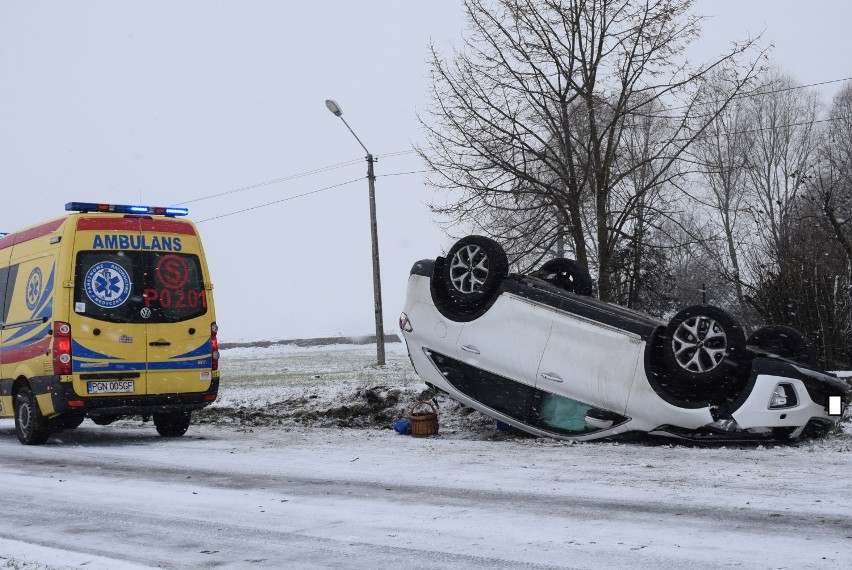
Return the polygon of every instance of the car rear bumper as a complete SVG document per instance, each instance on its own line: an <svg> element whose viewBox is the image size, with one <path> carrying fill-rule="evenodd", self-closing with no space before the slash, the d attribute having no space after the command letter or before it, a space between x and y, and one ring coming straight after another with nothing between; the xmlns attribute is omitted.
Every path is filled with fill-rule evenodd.
<svg viewBox="0 0 852 570"><path fill-rule="evenodd" d="M60 382L56 375L31 379L30 382L36 394L50 393L54 413L67 413L84 414L89 416L128 415L146 415L156 413L199 410L209 405L218 397L219 378L213 378L208 389L202 392L167 394L137 395L95 396L81 397L75 392L70 382Z"/></svg>

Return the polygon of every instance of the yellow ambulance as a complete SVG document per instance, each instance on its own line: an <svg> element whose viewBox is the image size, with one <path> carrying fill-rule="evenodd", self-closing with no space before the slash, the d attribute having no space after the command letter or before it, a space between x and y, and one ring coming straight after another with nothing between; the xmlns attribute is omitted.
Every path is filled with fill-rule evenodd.
<svg viewBox="0 0 852 570"><path fill-rule="evenodd" d="M103 426L125 416L141 416L144 422L152 418L159 435L171 437L184 435L191 423L191 413L214 402L219 383L217 331L210 278L196 225L180 217L189 213L183 208L71 202L65 205L70 214L0 237L0 417L14 417L17 437L24 444L43 444L54 431L77 428L86 417Z"/></svg>

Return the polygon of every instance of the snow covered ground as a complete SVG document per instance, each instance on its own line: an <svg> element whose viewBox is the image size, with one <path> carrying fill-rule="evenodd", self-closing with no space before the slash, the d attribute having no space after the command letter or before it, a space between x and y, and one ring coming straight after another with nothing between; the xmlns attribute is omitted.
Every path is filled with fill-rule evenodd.
<svg viewBox="0 0 852 570"><path fill-rule="evenodd" d="M246 348L224 351L221 398L182 439L159 439L151 425L128 420L104 427L85 422L79 429L55 435L44 447L22 447L16 440L11 420L0 420L0 484L5 491L0 502L0 569L261 568L592 568L617 567L674 568L852 568L852 427L847 417L842 430L825 439L792 445L699 447L655 442L574 444L497 431L489 419L440 399L440 435L427 438L404 437L387 428L425 389L407 363L403 344L389 345L388 364L383 370L369 366L376 354L372 346Z"/></svg>

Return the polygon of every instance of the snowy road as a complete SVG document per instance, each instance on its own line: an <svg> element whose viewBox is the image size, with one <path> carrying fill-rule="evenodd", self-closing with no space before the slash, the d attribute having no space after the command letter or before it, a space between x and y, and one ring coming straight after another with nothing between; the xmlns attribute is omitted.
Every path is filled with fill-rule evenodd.
<svg viewBox="0 0 852 570"><path fill-rule="evenodd" d="M218 426L193 426L186 437L170 441L156 436L153 428L133 425L98 427L87 421L77 431L59 434L43 447L23 447L16 441L11 420L0 421L0 514L0 568L333 568L598 568L611 567L692 568L852 568L852 509L849 501L852 454L847 438L792 447L730 449L607 443L579 444L521 438L498 441L461 439L449 433L426 439L395 435L392 431L303 428L244 431Z"/></svg>

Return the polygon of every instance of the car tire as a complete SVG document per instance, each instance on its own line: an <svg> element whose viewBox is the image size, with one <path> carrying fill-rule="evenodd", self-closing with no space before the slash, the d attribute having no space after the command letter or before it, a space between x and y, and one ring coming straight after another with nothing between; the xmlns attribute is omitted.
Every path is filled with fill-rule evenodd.
<svg viewBox="0 0 852 570"><path fill-rule="evenodd" d="M588 271L575 261L567 258L554 258L543 264L536 274L546 281L566 291L580 295L587 296L591 296L593 290L591 277Z"/></svg>
<svg viewBox="0 0 852 570"><path fill-rule="evenodd" d="M695 305L686 308L677 313L667 325L662 339L663 355L667 369L677 382L686 383L686 387L704 392L714 389L735 379L745 356L745 337L741 326L725 311L717 307L706 305Z"/></svg>
<svg viewBox="0 0 852 570"><path fill-rule="evenodd" d="M796 361L811 367L817 366L817 353L815 347L796 329L782 325L768 325L758 329L748 337L746 344L767 353L774 354L783 358Z"/></svg>
<svg viewBox="0 0 852 570"><path fill-rule="evenodd" d="M171 413L162 413L153 415L153 419L157 432L164 437L179 437L184 435L187 431L191 422L191 412L173 412Z"/></svg>
<svg viewBox="0 0 852 570"><path fill-rule="evenodd" d="M453 306L446 308L463 313L469 313L483 307L492 297L501 283L508 275L508 260L502 247L495 241L487 237L474 235L460 239L448 252L441 271L441 281L448 303Z"/></svg>
<svg viewBox="0 0 852 570"><path fill-rule="evenodd" d="M19 390L14 400L15 428L16 434L20 442L25 445L39 445L44 443L49 439L50 431L44 428L44 420L35 398L30 388L25 386Z"/></svg>

